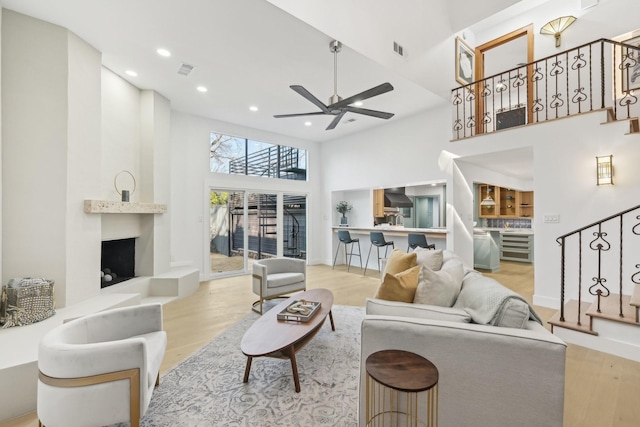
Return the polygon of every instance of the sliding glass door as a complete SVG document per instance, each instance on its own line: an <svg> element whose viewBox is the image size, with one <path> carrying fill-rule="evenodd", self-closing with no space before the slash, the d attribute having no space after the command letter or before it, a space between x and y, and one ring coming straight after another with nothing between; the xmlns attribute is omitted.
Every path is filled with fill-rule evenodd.
<svg viewBox="0 0 640 427"><path fill-rule="evenodd" d="M246 255L244 237L245 228L244 201L244 191L228 191L211 189L210 194L210 218L209 247L210 269L212 275L218 275L232 273L241 273L246 271Z"/></svg>
<svg viewBox="0 0 640 427"><path fill-rule="evenodd" d="M253 260L276 257L280 256L307 259L307 218L307 195L223 190L219 189L210 189L210 218L209 241L210 272L212 277L249 272Z"/></svg>

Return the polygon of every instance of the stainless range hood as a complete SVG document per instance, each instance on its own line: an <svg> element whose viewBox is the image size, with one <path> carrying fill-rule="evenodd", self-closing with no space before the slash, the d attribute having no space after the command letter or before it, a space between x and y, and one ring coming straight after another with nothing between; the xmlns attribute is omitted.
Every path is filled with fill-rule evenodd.
<svg viewBox="0 0 640 427"><path fill-rule="evenodd" d="M396 187L398 188L384 189L384 207L388 207L409 208L413 207L413 203L410 198L405 195L405 187Z"/></svg>

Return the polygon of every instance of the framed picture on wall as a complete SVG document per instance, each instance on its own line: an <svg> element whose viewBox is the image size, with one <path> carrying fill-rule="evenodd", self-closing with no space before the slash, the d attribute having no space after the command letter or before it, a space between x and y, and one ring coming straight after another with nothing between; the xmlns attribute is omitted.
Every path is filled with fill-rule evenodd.
<svg viewBox="0 0 640 427"><path fill-rule="evenodd" d="M637 50L626 47L622 47L622 57L623 61L621 65L622 75L622 84L623 92L628 92L632 90L640 89L640 36L637 36L622 42L624 43L639 48Z"/></svg>
<svg viewBox="0 0 640 427"><path fill-rule="evenodd" d="M475 62L475 55L474 50L462 39L456 36L455 59L455 76L457 81L462 85L466 85L474 82L475 72L474 66Z"/></svg>

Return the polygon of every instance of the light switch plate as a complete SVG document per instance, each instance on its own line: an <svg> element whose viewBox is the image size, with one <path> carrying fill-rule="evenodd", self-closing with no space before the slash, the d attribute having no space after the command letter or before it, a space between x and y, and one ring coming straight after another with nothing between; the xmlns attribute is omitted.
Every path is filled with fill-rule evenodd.
<svg viewBox="0 0 640 427"><path fill-rule="evenodd" d="M543 222L546 223L559 223L559 214L545 214L543 217Z"/></svg>

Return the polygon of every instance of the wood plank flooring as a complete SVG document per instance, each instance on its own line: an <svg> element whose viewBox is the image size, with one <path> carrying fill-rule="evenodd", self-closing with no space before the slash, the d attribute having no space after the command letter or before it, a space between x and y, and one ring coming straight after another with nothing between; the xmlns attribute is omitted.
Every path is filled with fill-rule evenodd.
<svg viewBox="0 0 640 427"><path fill-rule="evenodd" d="M567 352L564 427L628 427L640 425L640 364L624 359L570 344ZM168 336L168 346L161 369L162 375L189 355L203 346L216 336L250 312L252 303L257 297L251 292L250 276L237 276L202 283L197 291L189 297L166 304L164 308L164 326ZM308 288L328 288L334 293L334 304L362 306L366 298L374 296L379 282L377 271L367 271L367 276L363 277L361 268L353 267L349 273L344 266L337 266L334 271L327 265L308 266ZM517 292L531 303L533 295L533 266L529 264L502 261L500 272L485 273ZM0 427L37 427L37 416L33 413L0 424ZM556 311L536 306L536 310L545 323Z"/></svg>

